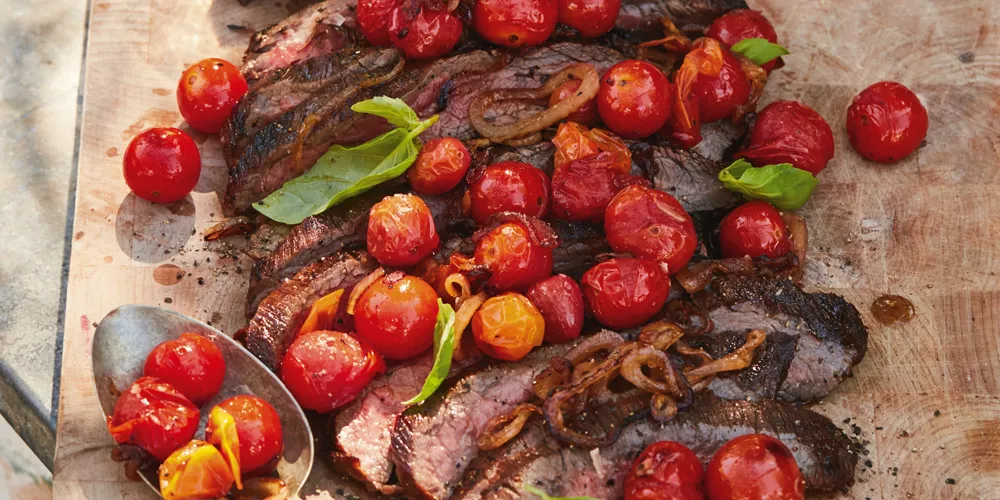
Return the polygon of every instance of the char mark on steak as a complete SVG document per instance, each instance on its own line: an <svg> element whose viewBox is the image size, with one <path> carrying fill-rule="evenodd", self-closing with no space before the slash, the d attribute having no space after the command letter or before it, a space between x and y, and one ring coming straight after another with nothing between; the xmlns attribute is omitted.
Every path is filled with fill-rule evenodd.
<svg viewBox="0 0 1000 500"><path fill-rule="evenodd" d="M668 193L675 197L688 212L713 210L733 206L738 200L736 193L725 189L716 176L726 166L718 161L710 160L693 151L677 149L660 139L653 138L643 142L633 142L630 147L633 155L633 161L653 184L654 188Z"/></svg>

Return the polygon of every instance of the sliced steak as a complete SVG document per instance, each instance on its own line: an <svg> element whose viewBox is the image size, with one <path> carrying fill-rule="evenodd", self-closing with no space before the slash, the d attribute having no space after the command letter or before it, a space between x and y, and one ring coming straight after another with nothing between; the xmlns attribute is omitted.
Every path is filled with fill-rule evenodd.
<svg viewBox="0 0 1000 500"><path fill-rule="evenodd" d="M655 187L672 195L690 212L711 210L731 206L738 200L736 193L725 189L718 179L718 173L727 165L706 158L692 151L676 149L664 141L654 138L644 142L636 142L631 145L633 156L633 163L638 166Z"/></svg>
<svg viewBox="0 0 1000 500"><path fill-rule="evenodd" d="M622 498L624 478L636 456L648 445L661 440L676 441L690 448L706 465L717 449L731 439L744 434L763 433L780 439L792 452L810 490L832 491L852 485L858 457L849 438L827 418L808 409L773 400L753 402L725 400L706 395L696 398L692 406L664 424L642 419L627 426L614 444L593 451L560 445L537 419L505 447L481 454L475 458L454 498L511 499L531 497L523 489L523 484L531 484L556 497L587 496L604 499Z"/></svg>

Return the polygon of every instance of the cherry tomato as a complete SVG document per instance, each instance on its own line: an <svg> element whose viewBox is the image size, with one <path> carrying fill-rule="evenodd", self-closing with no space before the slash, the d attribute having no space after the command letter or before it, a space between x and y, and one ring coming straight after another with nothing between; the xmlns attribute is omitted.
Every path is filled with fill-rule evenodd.
<svg viewBox="0 0 1000 500"><path fill-rule="evenodd" d="M595 100L590 100L568 116L566 120L578 123L587 126L596 126L600 121L597 110ZM550 107L568 98L577 92L581 82L575 80L571 80L559 86L550 96L549 101Z"/></svg>
<svg viewBox="0 0 1000 500"><path fill-rule="evenodd" d="M481 0L476 2L473 11L473 26L484 39L496 44L514 48L537 45L545 42L555 29L559 15L558 0Z"/></svg>
<svg viewBox="0 0 1000 500"><path fill-rule="evenodd" d="M778 210L768 202L755 199L736 208L723 219L719 226L722 255L737 258L747 255L754 258L764 255L773 258L781 257L791 251L788 229Z"/></svg>
<svg viewBox="0 0 1000 500"><path fill-rule="evenodd" d="M658 68L649 63L636 60L627 60L612 66L602 77L596 99L599 113L602 120L612 131L626 138L637 139L649 136L662 128L671 112L673 90L672 85Z"/></svg>
<svg viewBox="0 0 1000 500"><path fill-rule="evenodd" d="M697 98L693 93L690 93L681 101L679 96L675 97L675 106L674 110L660 134L664 136L672 143L686 149L693 148L702 141L700 110ZM685 109L687 120L677 110ZM680 102L684 104L676 104Z"/></svg>
<svg viewBox="0 0 1000 500"><path fill-rule="evenodd" d="M544 341L554 344L564 343L575 339L581 335L584 319L584 308L582 292L576 282L567 276L560 274L545 279L537 283L528 290L527 297L536 307L540 312L545 322Z"/></svg>
<svg viewBox="0 0 1000 500"><path fill-rule="evenodd" d="M157 203L170 203L184 198L193 190L200 176L201 168L201 158L196 144L187 134L177 128L151 128L140 133L128 144L123 159L123 170L126 183L135 195L145 200Z"/></svg>
<svg viewBox="0 0 1000 500"><path fill-rule="evenodd" d="M377 46L387 46L391 44L389 32L389 24L395 9L402 4L402 0L358 0L356 10L356 16L361 32L370 43Z"/></svg>
<svg viewBox="0 0 1000 500"><path fill-rule="evenodd" d="M701 462L691 450L682 444L670 441L660 441L650 445L637 457L625 479L625 500L700 500L704 498L701 489L704 472Z"/></svg>
<svg viewBox="0 0 1000 500"><path fill-rule="evenodd" d="M225 376L225 361L219 348L209 339L193 333L183 333L178 339L161 343L150 352L145 361L143 372L144 376L153 377L170 384L189 399L193 403L200 406L216 395L221 387Z"/></svg>
<svg viewBox="0 0 1000 500"><path fill-rule="evenodd" d="M848 110L846 124L848 136L854 149L865 158L880 163L891 163L901 160L917 149L927 135L929 120L927 112L917 96L904 85L894 82L880 82L870 86L856 96Z"/></svg>
<svg viewBox="0 0 1000 500"><path fill-rule="evenodd" d="M463 179L471 164L471 155L465 145L457 139L448 137L432 139L424 144L414 164L408 171L408 176L411 187L418 193L426 195L436 195L445 193L455 188Z"/></svg>
<svg viewBox="0 0 1000 500"><path fill-rule="evenodd" d="M805 487L803 477L792 453L782 442L770 436L759 434L750 434L735 438L724 445L716 452L706 469L705 480L707 496L712 499L749 498L764 500L792 500L805 498Z"/></svg>
<svg viewBox="0 0 1000 500"><path fill-rule="evenodd" d="M119 396L113 414L108 423L108 429L117 443L127 443L137 445L162 462L174 451L192 439L198 427L200 413L196 406L174 387L153 377L141 377Z"/></svg>
<svg viewBox="0 0 1000 500"><path fill-rule="evenodd" d="M430 255L439 244L439 239L430 210L420 197L409 194L397 194L385 198L374 205L370 211L367 234L367 251L383 265L402 268L412 266Z"/></svg>
<svg viewBox="0 0 1000 500"><path fill-rule="evenodd" d="M758 11L749 9L734 9L717 18L709 27L706 32L706 36L716 39L728 48L745 39L761 38L773 43L778 43L776 31L773 26L765 16ZM773 70L776 64L776 60L765 64L761 67L769 73Z"/></svg>
<svg viewBox="0 0 1000 500"><path fill-rule="evenodd" d="M248 85L239 68L227 61L211 57L194 64L182 73L176 92L178 107L181 114L191 127L204 133L215 134L219 133L224 123L239 100L247 93Z"/></svg>
<svg viewBox="0 0 1000 500"><path fill-rule="evenodd" d="M357 337L372 347L387 360L404 360L418 356L432 346L435 325L438 313L437 295L433 287L421 279L413 276L401 276L397 274L384 277L371 285L362 293L356 306L354 319Z"/></svg>
<svg viewBox="0 0 1000 500"><path fill-rule="evenodd" d="M576 160L554 173L552 181L552 211L554 216L562 220L573 222L587 221L600 222L604 220L606 208L612 199L633 177L623 174L614 167L615 154L602 152Z"/></svg>
<svg viewBox="0 0 1000 500"><path fill-rule="evenodd" d="M244 477L269 472L277 465L277 460L283 449L283 434L281 422L276 410L267 401L252 395L237 395L220 402L216 407L228 413L234 419L239 445L239 465ZM206 435L212 434L214 430L213 421L210 420L206 430Z"/></svg>
<svg viewBox="0 0 1000 500"><path fill-rule="evenodd" d="M674 197L664 192L640 185L631 185L621 190L610 202L605 213L605 231L608 242L614 251L630 253L653 260L666 263L671 275L684 267L692 257L697 247L697 236L692 219Z"/></svg>
<svg viewBox="0 0 1000 500"><path fill-rule="evenodd" d="M545 323L542 315L534 305L523 295L513 292L508 293L490 298L476 311L471 322L474 341L478 348L492 358L508 361L517 361L523 358L535 347L541 345L544 337Z"/></svg>
<svg viewBox="0 0 1000 500"><path fill-rule="evenodd" d="M750 95L750 85L743 71L739 60L728 50L722 49L723 64L718 74L714 76L703 74L699 74L691 86L692 93L697 97L699 104L701 121L706 124L730 116L737 106L746 103Z"/></svg>
<svg viewBox="0 0 1000 500"><path fill-rule="evenodd" d="M224 497L232 488L235 478L222 453L215 447L205 441L193 440L171 454L159 468L159 490L165 500L177 500Z"/></svg>
<svg viewBox="0 0 1000 500"><path fill-rule="evenodd" d="M485 168L481 175L473 181L470 187L471 215L476 222L481 225L485 224L494 213L508 211L520 213L538 218L545 217L549 208L550 184L548 176L543 172L526 163L510 161L495 164Z"/></svg>
<svg viewBox="0 0 1000 500"><path fill-rule="evenodd" d="M496 290L525 290L537 282L551 274L553 265L552 250L534 242L527 229L519 223L505 223L494 229L480 239L475 250L475 262L488 270L491 273L486 285Z"/></svg>
<svg viewBox="0 0 1000 500"><path fill-rule="evenodd" d="M770 104L758 113L747 147L735 155L746 159L756 166L761 167L772 164L789 163L798 168L817 174L824 169L829 161L834 155L834 138L830 126L817 112L799 103L791 101L778 101Z"/></svg>
<svg viewBox="0 0 1000 500"><path fill-rule="evenodd" d="M559 22L577 30L583 37L595 38L607 33L614 25L617 19L621 5L621 0L559 0Z"/></svg>
<svg viewBox="0 0 1000 500"><path fill-rule="evenodd" d="M462 22L455 16L445 10L432 10L423 4L415 15L408 15L409 9L398 7L393 10L388 28L389 36L393 45L402 50L407 58L416 60L439 57L449 53L459 40L462 33Z"/></svg>
<svg viewBox="0 0 1000 500"><path fill-rule="evenodd" d="M605 152L615 154L615 159L613 165L614 169L624 174L629 174L631 170L631 152L622 139L605 130L596 128L589 130L580 124L572 122L562 122L552 142L556 149L554 160L554 171L558 172L565 168L570 162L598 153Z"/></svg>
<svg viewBox="0 0 1000 500"><path fill-rule="evenodd" d="M328 413L353 401L375 376L386 371L385 361L368 345L346 333L331 331L317 331L298 336L288 349L281 366L281 379L302 407L322 413Z"/></svg>
<svg viewBox="0 0 1000 500"><path fill-rule="evenodd" d="M614 258L595 265L585 273L581 282L581 286L587 307L601 324L611 329L625 329L641 325L657 313L665 303L670 287L669 276L663 272L658 264L650 260L634 258Z"/></svg>

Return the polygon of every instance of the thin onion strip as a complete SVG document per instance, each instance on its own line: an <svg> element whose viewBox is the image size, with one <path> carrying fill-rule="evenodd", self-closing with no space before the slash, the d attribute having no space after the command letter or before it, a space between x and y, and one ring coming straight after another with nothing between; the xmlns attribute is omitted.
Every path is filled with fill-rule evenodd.
<svg viewBox="0 0 1000 500"><path fill-rule="evenodd" d="M750 365L754 354L754 350L764 342L766 338L766 333L762 330L752 330L747 335L747 339L744 345L729 354L702 366L686 371L685 375L689 383L694 384L709 376L722 372L738 370L745 368Z"/></svg>
<svg viewBox="0 0 1000 500"><path fill-rule="evenodd" d="M485 451L495 449L505 444L518 435L533 414L541 414L541 410L534 404L525 403L517 406L511 412L497 416L490 420L482 434L477 438L477 445L480 450Z"/></svg>
<svg viewBox="0 0 1000 500"><path fill-rule="evenodd" d="M379 267L361 280L355 286L350 294L346 310L349 315L354 315L357 303L364 291L386 274L384 268Z"/></svg>
<svg viewBox="0 0 1000 500"><path fill-rule="evenodd" d="M484 291L463 300L455 314L455 321L454 325L455 331L455 339L454 343L457 353L462 339L463 333L471 321L474 314L482 305L486 301L488 297Z"/></svg>
<svg viewBox="0 0 1000 500"><path fill-rule="evenodd" d="M444 281L444 289L450 297L456 300L456 304L460 305L466 299L471 295L471 286L467 277L461 273L452 273L447 276Z"/></svg>

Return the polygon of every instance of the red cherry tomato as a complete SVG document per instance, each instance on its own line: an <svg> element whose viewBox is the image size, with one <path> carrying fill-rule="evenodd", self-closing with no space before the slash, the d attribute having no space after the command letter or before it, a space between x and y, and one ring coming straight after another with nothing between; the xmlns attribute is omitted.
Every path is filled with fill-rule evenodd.
<svg viewBox="0 0 1000 500"><path fill-rule="evenodd" d="M671 142L685 149L691 149L702 141L700 110L697 98L693 93L689 93L683 100L683 108L681 104L676 104L674 110L660 134L664 136ZM677 111L681 109L686 109L687 121L683 118L681 113ZM675 95L675 104L681 98Z"/></svg>
<svg viewBox="0 0 1000 500"><path fill-rule="evenodd" d="M751 434L735 438L724 445L716 452L706 469L705 478L706 491L710 499L750 498L764 500L799 500L805 498L805 487L803 477L792 453L782 442L770 436L759 434Z"/></svg>
<svg viewBox="0 0 1000 500"><path fill-rule="evenodd" d="M367 251L383 265L402 268L412 266L430 255L439 244L439 239L430 210L420 197L409 194L398 194L384 198L370 209L367 234Z"/></svg>
<svg viewBox="0 0 1000 500"><path fill-rule="evenodd" d="M416 15L410 16L407 9L403 7L398 7L393 10L388 28L390 41L398 48L403 51L407 58L415 60L433 58L442 56L450 52L459 40L462 33L462 23L458 18L445 10L432 10L425 5L420 7Z"/></svg>
<svg viewBox="0 0 1000 500"><path fill-rule="evenodd" d="M216 406L231 415L235 422L239 446L239 465L244 477L256 475L272 471L277 464L277 460L283 449L283 433L280 418L273 406L261 398L251 395L237 395L222 401ZM211 419L206 430L206 435L210 435L214 430Z"/></svg>
<svg viewBox="0 0 1000 500"><path fill-rule="evenodd" d="M178 449L191 440L197 430L200 413L196 406L174 387L153 377L141 377L119 396L112 416L108 422L108 430L117 443L127 443L139 446L161 462L167 459L172 452Z"/></svg>
<svg viewBox="0 0 1000 500"><path fill-rule="evenodd" d="M585 273L581 282L581 286L587 307L601 324L611 329L625 329L641 325L658 312L665 303L670 287L669 276L662 271L657 263L649 260L633 258L613 258L594 266Z"/></svg>
<svg viewBox="0 0 1000 500"><path fill-rule="evenodd" d="M739 60L728 50L722 49L723 64L717 76L699 74L691 86L692 93L697 97L699 104L701 121L706 124L730 116L736 107L747 102L750 95L750 85L743 71Z"/></svg>
<svg viewBox="0 0 1000 500"><path fill-rule="evenodd" d="M486 168L470 185L471 216L480 225L485 224L494 213L508 211L520 213L538 218L545 217L549 208L550 184L548 176L543 172L526 163L511 161L494 164Z"/></svg>
<svg viewBox="0 0 1000 500"><path fill-rule="evenodd" d="M143 376L153 377L170 384L198 406L206 403L219 392L225 377L225 361L219 348L209 339L193 333L183 333L178 339L161 343L150 352L144 364Z"/></svg>
<svg viewBox="0 0 1000 500"><path fill-rule="evenodd" d="M554 30L558 20L558 0L481 0L476 2L473 11L473 24L477 32L485 39L496 44L514 48L541 44L547 40Z"/></svg>
<svg viewBox="0 0 1000 500"><path fill-rule="evenodd" d="M660 441L650 445L637 457L625 479L625 500L700 500L704 498L701 489L704 472L701 462L691 450L682 444L670 441Z"/></svg>
<svg viewBox="0 0 1000 500"><path fill-rule="evenodd" d="M508 293L490 298L476 311L471 322L474 341L478 348L492 358L508 361L518 361L528 354L532 348L541 345L544 336L545 324L543 317L536 307L523 295L513 292Z"/></svg>
<svg viewBox="0 0 1000 500"><path fill-rule="evenodd" d="M778 101L770 104L758 113L747 147L735 155L746 159L758 167L774 164L789 163L798 168L817 174L824 169L829 161L834 155L834 138L830 126L817 112L799 103L791 101Z"/></svg>
<svg viewBox="0 0 1000 500"><path fill-rule="evenodd" d="M927 135L929 124L928 114L916 94L901 84L894 82L879 82L868 87L855 97L848 110L846 123L848 136L854 149L865 158L880 163L891 163L901 160L917 149Z"/></svg>
<svg viewBox="0 0 1000 500"><path fill-rule="evenodd" d="M385 372L386 368L385 362L371 347L346 333L322 330L299 335L288 349L281 365L281 379L302 407L322 413L328 413L353 401L375 376Z"/></svg>
<svg viewBox="0 0 1000 500"><path fill-rule="evenodd" d="M624 174L629 174L632 166L631 153L624 141L607 130L596 128L589 130L580 124L572 122L564 122L560 124L552 143L556 148L554 159L554 172L559 172L573 161L602 152L615 154L614 169Z"/></svg>
<svg viewBox="0 0 1000 500"><path fill-rule="evenodd" d="M569 342L579 337L582 331L584 319L584 308L582 292L576 282L567 276L560 274L545 279L537 283L528 290L527 297L541 313L545 323L544 336L545 341L554 344Z"/></svg>
<svg viewBox="0 0 1000 500"><path fill-rule="evenodd" d="M237 103L247 93L248 85L238 67L222 59L212 58L203 60L193 65L182 73L176 92L178 107L181 114L191 127L204 133L215 134L219 133L224 123Z"/></svg>
<svg viewBox="0 0 1000 500"><path fill-rule="evenodd" d="M447 137L432 139L426 142L422 148L414 164L408 171L408 178L411 186L417 193L425 195L435 195L442 194L453 189L461 182L468 170L471 163L471 155L465 145L456 138Z"/></svg>
<svg viewBox="0 0 1000 500"><path fill-rule="evenodd" d="M692 219L674 197L664 192L639 185L632 185L621 190L610 202L605 213L605 232L609 243L614 251L630 253L653 260L666 263L671 275L684 267L692 257L697 247L697 236Z"/></svg>
<svg viewBox="0 0 1000 500"><path fill-rule="evenodd" d="M717 18L709 27L706 32L706 36L713 38L721 42L727 49L744 39L761 38L773 43L778 43L775 29L765 16L758 11L749 9L734 9ZM777 61L770 61L761 67L769 73L774 69Z"/></svg>
<svg viewBox="0 0 1000 500"><path fill-rule="evenodd" d="M391 44L389 32L389 23L397 6L402 5L402 0L358 0L356 10L356 16L361 32L370 43L377 46L387 46Z"/></svg>
<svg viewBox="0 0 1000 500"><path fill-rule="evenodd" d="M140 133L128 144L123 159L123 170L126 183L135 195L145 200L157 203L170 203L184 198L193 190L200 176L201 168L201 158L196 144L187 134L177 128L151 128Z"/></svg>
<svg viewBox="0 0 1000 500"><path fill-rule="evenodd" d="M437 294L431 286L421 279L413 276L401 276L397 274L384 277L371 285L362 293L356 306L354 319L357 337L371 346L384 357L391 360L403 360L412 358L421 354L433 345L434 330L438 312Z"/></svg>
<svg viewBox="0 0 1000 500"><path fill-rule="evenodd" d="M598 114L596 104L594 100L590 100L568 116L566 120L578 123L587 126L595 126L600 123L600 118ZM577 92L581 82L575 80L571 80L559 86L550 96L549 101L550 107L568 98Z"/></svg>
<svg viewBox="0 0 1000 500"><path fill-rule="evenodd" d="M475 250L475 263L484 267L491 273L486 285L496 290L525 290L532 285L551 274L553 265L552 250L534 242L526 228L518 223L506 223L495 228L480 239Z"/></svg>
<svg viewBox="0 0 1000 500"><path fill-rule="evenodd" d="M613 165L616 157L613 153L601 152L574 161L562 169L555 172L552 181L552 211L554 216L562 220L574 222L584 221L599 222L603 221L606 208L614 196L628 183L632 180L632 176L623 174Z"/></svg>
<svg viewBox="0 0 1000 500"><path fill-rule="evenodd" d="M757 200L746 203L736 208L723 219L719 227L722 256L738 258L746 255L755 258L765 255L772 258L780 257L791 251L788 229L778 210L766 201Z"/></svg>
<svg viewBox="0 0 1000 500"><path fill-rule="evenodd" d="M606 33L613 27L618 16L621 5L621 0L559 0L559 22L577 30L585 37L596 38Z"/></svg>
<svg viewBox="0 0 1000 500"><path fill-rule="evenodd" d="M635 60L627 60L612 66L602 77L596 99L599 113L602 120L612 131L626 138L637 139L649 136L662 128L671 112L673 89L672 85L658 68L649 63Z"/></svg>

